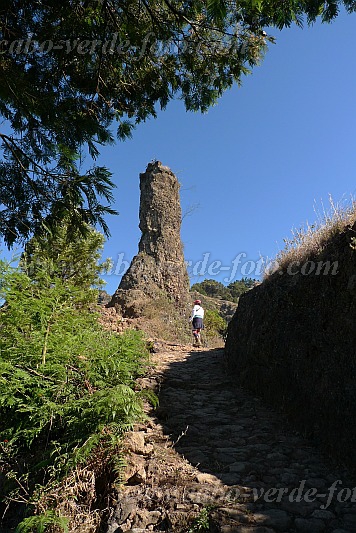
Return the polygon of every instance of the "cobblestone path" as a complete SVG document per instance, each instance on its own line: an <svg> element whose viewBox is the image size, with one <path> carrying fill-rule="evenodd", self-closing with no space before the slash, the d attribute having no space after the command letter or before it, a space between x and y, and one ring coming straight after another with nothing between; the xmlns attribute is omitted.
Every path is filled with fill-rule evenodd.
<svg viewBox="0 0 356 533"><path fill-rule="evenodd" d="M159 389L160 407L155 411L150 410L148 423L139 426L129 439L128 450L132 453L127 475L127 482L109 528L109 533L159 531L171 531L175 533L206 531L226 533L321 532L339 533L356 532L356 490L346 471L336 469L309 443L290 428L281 415L267 408L257 399L237 386L224 369L223 350L190 351L188 347L172 347L155 355L157 363L149 376L142 380L142 385Z"/></svg>

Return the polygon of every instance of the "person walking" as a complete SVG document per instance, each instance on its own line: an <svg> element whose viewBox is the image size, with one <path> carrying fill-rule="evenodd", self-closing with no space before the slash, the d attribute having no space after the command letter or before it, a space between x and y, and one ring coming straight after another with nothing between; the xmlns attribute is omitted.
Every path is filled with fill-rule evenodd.
<svg viewBox="0 0 356 533"><path fill-rule="evenodd" d="M201 300L195 300L193 309L189 320L192 322L193 346L201 347L201 330L204 329L203 318L204 320L204 310L201 304Z"/></svg>

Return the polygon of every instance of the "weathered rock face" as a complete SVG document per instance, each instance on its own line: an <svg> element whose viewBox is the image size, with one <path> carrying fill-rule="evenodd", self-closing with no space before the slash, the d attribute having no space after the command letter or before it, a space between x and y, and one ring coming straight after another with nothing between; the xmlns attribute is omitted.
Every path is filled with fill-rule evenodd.
<svg viewBox="0 0 356 533"><path fill-rule="evenodd" d="M126 316L139 316L143 302L162 296L167 296L171 301L182 302L188 300L189 280L185 263L180 235L181 221L181 211L179 193L179 184L176 177L168 167L162 165L158 160L148 164L145 174L140 174L140 227L142 234L139 244L139 251L132 261L109 305L119 306Z"/></svg>
<svg viewBox="0 0 356 533"><path fill-rule="evenodd" d="M356 439L356 324L356 251L353 247L356 230L356 224L333 238L321 256L308 258L317 262L322 261L338 262L337 273L332 267L327 274L325 269L317 276L314 271L308 275L297 273L293 275L277 272L270 278L241 297L237 311L229 325L226 346L227 362L239 383L258 394L273 405L284 410L299 429L316 438L328 452L356 469L355 445Z"/></svg>

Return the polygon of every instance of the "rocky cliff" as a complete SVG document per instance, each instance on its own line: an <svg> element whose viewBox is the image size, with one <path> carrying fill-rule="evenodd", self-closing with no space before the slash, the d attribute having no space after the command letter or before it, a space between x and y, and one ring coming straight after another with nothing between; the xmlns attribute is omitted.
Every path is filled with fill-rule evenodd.
<svg viewBox="0 0 356 533"><path fill-rule="evenodd" d="M184 259L183 248L180 235L181 223L181 211L179 193L179 182L171 170L158 161L148 163L146 171L140 175L140 201L139 226L142 233L138 253L133 259L118 288L108 306L116 306L126 316L132 317L141 315L146 302L159 298L182 305L188 302L189 280Z"/></svg>
<svg viewBox="0 0 356 533"><path fill-rule="evenodd" d="M237 311L229 325L226 346L227 363L239 383L261 396L274 406L282 409L300 430L313 437L333 456L356 468L355 444L356 440L356 313L356 252L355 247L356 223L332 238L321 255L307 258L310 262L308 268L290 269L289 273L280 270L258 286L241 297ZM316 268L328 262L330 267ZM312 261L317 267L312 270Z"/></svg>

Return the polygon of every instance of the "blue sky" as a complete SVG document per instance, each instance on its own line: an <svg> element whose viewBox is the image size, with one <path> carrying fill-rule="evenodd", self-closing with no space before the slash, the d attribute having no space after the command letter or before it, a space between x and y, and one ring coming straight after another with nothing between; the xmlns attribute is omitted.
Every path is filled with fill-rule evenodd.
<svg viewBox="0 0 356 533"><path fill-rule="evenodd" d="M156 119L139 126L131 140L104 149L100 161L111 168L116 185L116 207L121 214L109 220L112 236L105 246L104 255L116 261L119 255L129 262L137 251L140 234L138 226L139 192L139 173L144 171L149 160L159 159L176 173L181 184L182 213L193 211L183 218L182 235L186 259L194 263L207 257L209 266L215 259L228 268L213 277L207 272L192 277L192 283L208 278L224 281L232 276L232 260L242 252L243 261L258 260L260 256L273 257L284 244L282 239L291 236L291 230L316 219L315 202L320 212L322 202L327 206L330 193L336 202L356 192L356 108L355 104L356 74L355 64L356 50L355 29L356 15L342 14L333 24L316 24L311 27L286 29L277 34L277 44L271 45L261 66L245 79L242 87L229 90L207 114L187 113L181 101L173 101ZM108 292L112 293L119 284L120 275L106 276ZM236 271L235 279L242 276L244 272ZM205 268L196 268L195 272L202 272ZM246 264L245 273L249 272L250 266Z"/></svg>
<svg viewBox="0 0 356 533"><path fill-rule="evenodd" d="M138 225L139 195L139 173L144 171L149 161L156 158L176 172L181 185L182 214L193 211L183 218L182 235L186 259L194 263L208 256L208 265L216 259L226 268L214 277L207 272L192 277L192 283L208 278L222 281L231 277L232 261L239 254L245 254L244 261L274 256L283 245L283 238L291 236L291 228L316 220L314 206L328 203L329 193L336 201L355 195L356 151L356 108L354 100L356 92L356 52L355 29L356 15L343 14L330 25L315 24L312 28L288 28L277 34L277 43L270 46L263 63L244 79L242 88L233 87L207 114L187 113L181 101L173 101L157 118L139 126L132 139L103 149L98 162L110 168L117 187L115 191L115 207L121 215L107 218L112 235L105 246L103 257L111 257L116 262L119 255L129 262L136 253L140 236ZM105 276L108 292L113 293L119 284L122 267L117 275ZM236 271L235 279L240 278L244 272Z"/></svg>

